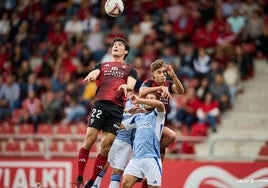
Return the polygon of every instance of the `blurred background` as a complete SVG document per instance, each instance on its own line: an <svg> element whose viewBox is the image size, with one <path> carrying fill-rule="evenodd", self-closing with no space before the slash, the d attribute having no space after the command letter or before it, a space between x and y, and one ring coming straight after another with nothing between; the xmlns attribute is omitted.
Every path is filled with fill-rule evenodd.
<svg viewBox="0 0 268 188"><path fill-rule="evenodd" d="M172 96L167 125L177 132L177 140L168 147L167 158L179 165L183 162L204 161L246 162L247 169L257 170L258 165L268 163L268 89L267 85L268 75L267 59L268 55L268 0L262 0L155 0L140 0L124 1L125 8L123 14L116 18L108 17L103 10L105 0L75 0L63 1L41 0L1 0L0 5L0 162L0 167L7 167L9 163L1 162L7 160L58 160L66 159L75 168L75 161L87 127L87 117L94 98L96 87L95 83L84 83L83 79L95 64L111 60L111 43L116 36L128 39L130 50L126 62L133 65L138 71L138 81L135 87L136 92L144 80L150 79L150 64L159 57L173 67L186 90L185 94ZM1 187L12 187L8 182L4 182L4 174L0 179ZM98 153L98 141L92 152L92 159ZM235 177L245 177L249 172ZM20 185L29 185L18 180ZM10 167L11 171L16 174L16 170ZM54 187L48 183L46 187Z"/></svg>

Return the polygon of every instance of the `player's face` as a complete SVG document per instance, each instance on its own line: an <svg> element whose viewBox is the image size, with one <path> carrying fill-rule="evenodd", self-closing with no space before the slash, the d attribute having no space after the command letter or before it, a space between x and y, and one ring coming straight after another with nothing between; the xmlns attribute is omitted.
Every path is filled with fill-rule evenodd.
<svg viewBox="0 0 268 188"><path fill-rule="evenodd" d="M166 73L167 75L166 70L166 69L167 68L164 67L160 68L156 70L152 73L153 80L158 84L160 85L163 84L166 80Z"/></svg>
<svg viewBox="0 0 268 188"><path fill-rule="evenodd" d="M157 95L151 94L147 94L145 98L148 99L157 99L156 96ZM147 111L152 111L155 107L150 106L148 105L144 105L144 109Z"/></svg>
<svg viewBox="0 0 268 188"><path fill-rule="evenodd" d="M124 44L122 42L118 41L119 42L115 42L112 47L112 55L114 58L118 58L122 59L121 58L123 59L124 57L128 52L125 48Z"/></svg>

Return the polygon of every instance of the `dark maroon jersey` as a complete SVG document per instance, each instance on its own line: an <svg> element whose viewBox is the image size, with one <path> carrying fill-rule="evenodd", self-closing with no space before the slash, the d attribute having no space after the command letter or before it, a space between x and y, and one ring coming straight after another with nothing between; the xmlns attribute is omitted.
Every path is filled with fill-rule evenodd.
<svg viewBox="0 0 268 188"><path fill-rule="evenodd" d="M101 64L97 64L93 69L94 70L99 69L100 73L96 80L97 89L96 93L95 98L94 97L95 102L100 101L109 101L121 107L124 107L126 99L124 95L124 91L118 90L118 87L123 84L126 84L128 76L135 78L133 79L137 79L137 71L130 65L120 62L106 62Z"/></svg>
<svg viewBox="0 0 268 188"><path fill-rule="evenodd" d="M146 87L156 87L161 86L157 84L154 80L150 79L149 80L145 80L141 87L145 86ZM164 98L160 97L160 102L161 101L163 102L165 106L166 114L169 113L170 109L169 104L169 98ZM164 83L163 87L164 86L168 87L169 92L172 93L173 93L172 88L172 84L174 84L170 81L168 80ZM161 91L158 91L159 95L160 96L161 96Z"/></svg>

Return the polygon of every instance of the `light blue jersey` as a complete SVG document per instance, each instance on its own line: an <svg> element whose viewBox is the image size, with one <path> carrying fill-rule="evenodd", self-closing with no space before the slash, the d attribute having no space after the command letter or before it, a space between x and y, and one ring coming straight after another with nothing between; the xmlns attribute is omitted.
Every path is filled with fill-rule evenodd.
<svg viewBox="0 0 268 188"><path fill-rule="evenodd" d="M125 130L127 129L121 129L123 130L119 130L117 133L116 139L119 139L128 143L132 145L133 145L133 141L135 136L135 129ZM129 98L126 102L126 107L124 108L129 109L133 107L133 105L130 101ZM124 113L123 116L123 120L127 119L133 116L132 114L128 113Z"/></svg>
<svg viewBox="0 0 268 188"><path fill-rule="evenodd" d="M160 140L165 120L165 112L158 112L157 109L156 109L149 113L141 113L137 114L132 117L127 119L122 122L126 129L131 129L136 128L136 132L135 137L133 144L133 148L134 152L133 159L152 158L156 157L159 158L160 156Z"/></svg>

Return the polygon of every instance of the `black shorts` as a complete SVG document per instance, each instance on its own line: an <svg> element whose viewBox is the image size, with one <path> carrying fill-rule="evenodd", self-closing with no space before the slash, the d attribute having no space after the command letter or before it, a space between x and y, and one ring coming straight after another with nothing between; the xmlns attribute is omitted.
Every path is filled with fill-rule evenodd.
<svg viewBox="0 0 268 188"><path fill-rule="evenodd" d="M88 125L89 127L93 127L104 132L109 132L115 135L116 135L121 123L123 114L123 108L116 105L110 102L106 101L102 101L95 103L93 108L92 109L88 119Z"/></svg>

